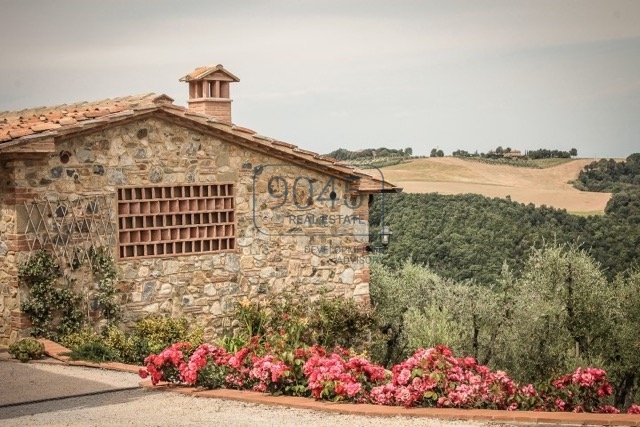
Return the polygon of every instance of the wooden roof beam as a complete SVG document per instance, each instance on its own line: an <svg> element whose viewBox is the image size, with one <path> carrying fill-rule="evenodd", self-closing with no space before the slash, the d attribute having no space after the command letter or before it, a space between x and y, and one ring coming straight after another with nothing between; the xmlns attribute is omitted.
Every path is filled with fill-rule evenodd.
<svg viewBox="0 0 640 427"><path fill-rule="evenodd" d="M0 146L0 156L12 154L42 154L55 152L55 142L53 137L49 138L46 138L29 141L24 141L24 143L4 147Z"/></svg>

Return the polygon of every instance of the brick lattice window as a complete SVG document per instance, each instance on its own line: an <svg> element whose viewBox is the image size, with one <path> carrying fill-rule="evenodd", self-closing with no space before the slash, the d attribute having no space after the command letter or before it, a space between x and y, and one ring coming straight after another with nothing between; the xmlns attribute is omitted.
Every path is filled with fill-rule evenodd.
<svg viewBox="0 0 640 427"><path fill-rule="evenodd" d="M193 185L123 188L118 189L119 258L124 259L219 252L235 249L235 222L233 184L212 184L210 185Z"/></svg>

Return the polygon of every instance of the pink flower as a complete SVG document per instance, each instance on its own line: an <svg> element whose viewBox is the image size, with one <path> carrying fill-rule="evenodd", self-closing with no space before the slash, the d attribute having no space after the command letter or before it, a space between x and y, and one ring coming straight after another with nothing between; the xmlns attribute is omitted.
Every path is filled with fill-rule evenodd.
<svg viewBox="0 0 640 427"><path fill-rule="evenodd" d="M346 386L346 392L349 397L353 397L360 392L362 388L362 384L355 382L351 382L353 383L348 383Z"/></svg>
<svg viewBox="0 0 640 427"><path fill-rule="evenodd" d="M537 395L537 393L533 385L531 384L526 384L528 385L522 387L521 389L521 393L525 396L529 397L533 397Z"/></svg>
<svg viewBox="0 0 640 427"><path fill-rule="evenodd" d="M465 357L462 361L463 364L468 367L473 367L476 363L476 362L475 358L471 357Z"/></svg>
<svg viewBox="0 0 640 427"><path fill-rule="evenodd" d="M450 349L444 346L418 350L405 360L392 367L390 372L366 359L340 347L330 354L321 346L295 349L292 353L278 353L285 350L252 339L250 344L233 353L226 352L224 348L208 344L200 345L187 359L185 351L191 347L184 343L178 343L145 358L145 367L138 372L142 379L150 376L153 384L165 381L194 385L219 386L241 389L251 389L258 392L286 392L304 393L302 386L316 399L341 400L387 405L452 407L457 408L484 408L508 410L526 409L563 411L617 413L617 408L604 404L603 399L613 394L613 388L607 379L606 372L598 368L578 368L573 373L556 378L549 391L537 391L532 384L519 385L503 371L493 371L488 367L480 364L472 357L455 357ZM640 406L632 405L627 412L640 414ZM290 367L284 360L293 360Z"/></svg>
<svg viewBox="0 0 640 427"><path fill-rule="evenodd" d="M600 397L610 396L613 392L613 389L610 383L603 383L598 389L596 394Z"/></svg>
<svg viewBox="0 0 640 427"><path fill-rule="evenodd" d="M552 382L552 385L556 388L560 389L564 389L571 381L572 376L568 375L566 375L560 377Z"/></svg>
<svg viewBox="0 0 640 427"><path fill-rule="evenodd" d="M634 404L630 406L627 411L628 414L640 414L640 405Z"/></svg>
<svg viewBox="0 0 640 427"><path fill-rule="evenodd" d="M261 392L263 393L267 391L267 387L266 384L262 383L259 383L255 385L254 384L253 389L254 391Z"/></svg>
<svg viewBox="0 0 640 427"><path fill-rule="evenodd" d="M274 358L272 355L267 355L263 357L253 357L253 366L249 372L249 377L252 379L257 380L260 385L259 390L267 390L269 386L277 386L284 378L289 371L289 367L283 362Z"/></svg>
<svg viewBox="0 0 640 427"><path fill-rule="evenodd" d="M401 370L396 382L401 385L405 385L408 383L411 376L411 372L409 369L405 368Z"/></svg>
<svg viewBox="0 0 640 427"><path fill-rule="evenodd" d="M390 405L394 404L396 388L393 384L385 384L385 385L373 387L370 394L370 398L373 403L381 405Z"/></svg>
<svg viewBox="0 0 640 427"><path fill-rule="evenodd" d="M396 401L400 404L406 407L410 407L414 404L415 399L411 392L409 388L405 387L401 387L396 390L395 397Z"/></svg>

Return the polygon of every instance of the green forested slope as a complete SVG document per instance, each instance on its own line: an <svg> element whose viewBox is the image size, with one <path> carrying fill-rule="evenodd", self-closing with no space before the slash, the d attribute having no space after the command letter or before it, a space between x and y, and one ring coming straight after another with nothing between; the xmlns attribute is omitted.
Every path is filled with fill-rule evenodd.
<svg viewBox="0 0 640 427"><path fill-rule="evenodd" d="M477 195L404 194L377 196L371 211L372 232L376 232L382 216L381 212L384 204L384 220L393 232L391 242L383 258L386 264L395 267L410 259L419 264L428 265L436 272L444 276L458 280L471 279L481 283L490 283L496 280L505 262L516 271L520 271L532 247L541 247L544 242L570 243L580 245L600 263L606 275L611 278L637 264L640 257L640 228L634 218L638 217L623 211L639 207L640 194L626 194L627 200L616 205L614 197L607 207L607 214L603 216L582 217L569 214L563 210L522 204L502 199L493 199Z"/></svg>
<svg viewBox="0 0 640 427"><path fill-rule="evenodd" d="M640 153L634 153L629 156L623 161L617 161L613 159L603 159L593 162L585 167L580 173L577 180L574 182L574 186L580 190L600 192L618 192L631 189L636 189L640 188Z"/></svg>

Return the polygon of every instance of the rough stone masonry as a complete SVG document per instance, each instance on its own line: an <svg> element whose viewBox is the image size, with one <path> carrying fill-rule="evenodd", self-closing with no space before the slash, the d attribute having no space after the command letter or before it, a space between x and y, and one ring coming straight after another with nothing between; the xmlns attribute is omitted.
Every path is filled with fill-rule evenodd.
<svg viewBox="0 0 640 427"><path fill-rule="evenodd" d="M205 328L207 336L219 335L232 327L229 317L236 302L245 298L252 300L263 298L268 294L296 290L312 298L324 293L368 300L368 269L363 248L368 242L368 195L359 195L352 201L348 182L253 151L162 119L149 118L56 142L56 152L36 158L3 160L0 169L0 315L0 343L14 339L26 323L19 313L19 305L27 290L18 288L17 265L27 257L29 249L22 234L27 221L24 204L34 199L71 200L93 194L105 195L111 204L113 229L117 230L116 190L134 185L140 187L189 183L233 183L235 195L236 249L214 253L118 260L120 298L125 309L125 320L129 322L151 313L186 317ZM288 186L288 200L283 204L283 190L273 190L275 185ZM90 286L85 277L77 277L78 286ZM324 188L326 200L318 201L317 193ZM292 195L292 187L297 178L296 201ZM63 152L69 155L64 164L59 155ZM325 221L306 221L311 216ZM333 201L329 190L336 192ZM259 165L264 171L256 175Z"/></svg>

